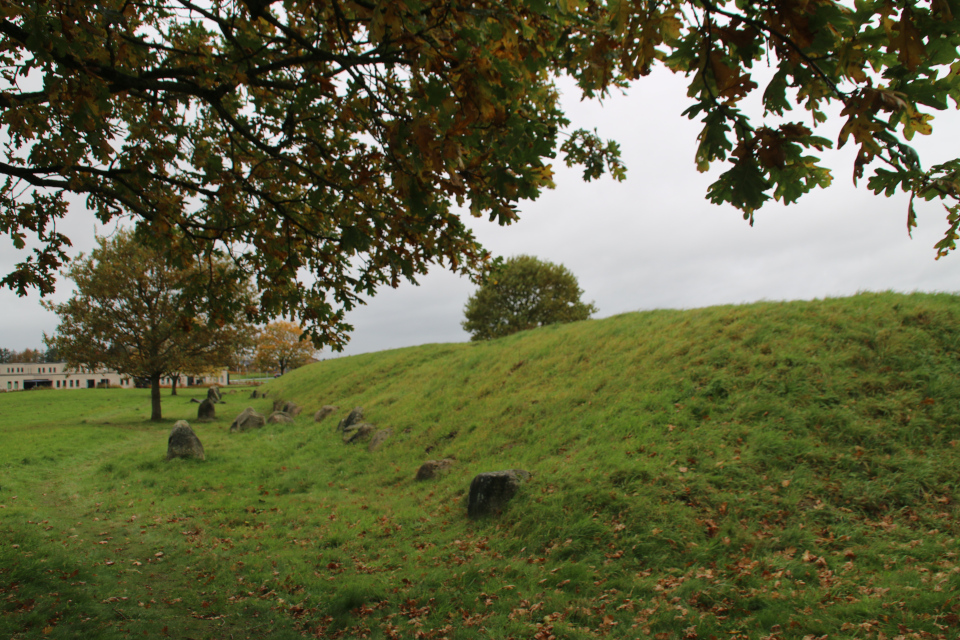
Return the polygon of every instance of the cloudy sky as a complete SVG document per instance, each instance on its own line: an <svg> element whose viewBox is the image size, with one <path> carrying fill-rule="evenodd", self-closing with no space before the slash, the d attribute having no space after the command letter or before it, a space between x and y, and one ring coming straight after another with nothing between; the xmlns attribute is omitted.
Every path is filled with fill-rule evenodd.
<svg viewBox="0 0 960 640"><path fill-rule="evenodd" d="M661 69L637 84L628 94L612 96L602 102L581 102L574 90L565 91L566 107L575 127L597 128L602 137L620 141L629 178L620 184L607 178L584 184L578 170L555 165L557 188L522 206L521 222L505 228L481 219L472 222L479 239L497 255L527 254L566 265L578 278L586 300L598 305L600 318L631 311L661 308L689 308L764 300L792 300L851 295L859 291L960 291L960 254L935 261L933 246L946 227L944 209L936 202L918 204L919 227L910 239L906 231L907 196L875 197L862 180L858 189L851 182L854 148L824 153L835 177L832 187L806 195L800 203L786 207L774 201L759 211L752 229L733 208L711 205L704 196L719 167L711 174L698 174L693 160L700 125L679 115L689 104L684 80ZM356 328L344 355L427 343L468 341L460 326L464 303L475 288L468 280L436 269L418 284L383 290L347 318ZM22 299L5 289L0 292L0 346L16 349L41 347L43 332L54 333L57 317L41 308L36 293ZM960 116L954 111L936 116L933 136L915 138L910 144L919 150L925 166L957 156L960 137ZM79 208L61 227L74 240L76 252L90 250L96 229L93 216ZM7 237L0 239L0 268L6 273L20 257ZM841 122L836 117L820 134L835 141ZM63 300L70 294L69 282L63 282L53 300ZM809 115L798 111L791 120L809 123Z"/></svg>

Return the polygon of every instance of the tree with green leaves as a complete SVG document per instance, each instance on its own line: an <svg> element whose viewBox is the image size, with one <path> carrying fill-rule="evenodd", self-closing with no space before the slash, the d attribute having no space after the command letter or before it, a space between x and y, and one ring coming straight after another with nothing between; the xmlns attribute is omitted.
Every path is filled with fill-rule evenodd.
<svg viewBox="0 0 960 640"><path fill-rule="evenodd" d="M960 101L960 5L955 1L711 0L392 0L307 2L299 0L165 0L78 2L71 0L10 0L0 6L0 129L6 142L0 155L0 228L20 249L34 235L38 248L0 282L23 294L31 286L49 294L70 240L57 229L70 193L83 194L101 222L131 214L146 237L177 260L224 251L257 282L260 320L296 314L316 341L341 347L350 328L344 314L378 287L415 279L433 264L479 277L490 260L454 206L505 225L517 220L519 204L553 186L552 165L558 151L589 180L607 171L623 180L618 145L585 130L570 131L554 81L561 73L573 76L585 96L601 96L639 81L657 64L688 77L691 105L684 113L703 122L695 163L701 172L718 162L726 168L707 191L711 202L733 204L749 222L770 198L790 203L834 178L818 156L834 142L816 133L832 105L840 105L842 125L836 144L858 147L852 173L877 193L909 192L908 230L915 226L914 200L941 200L947 211L947 230L935 249L939 257L954 249L960 226L960 159L926 167L908 143L915 134L931 134L933 115ZM758 93L764 114L750 116L741 105ZM309 286L297 278L304 270L311 273ZM790 117L801 107L809 116Z"/></svg>
<svg viewBox="0 0 960 640"><path fill-rule="evenodd" d="M151 388L151 420L161 421L160 379L184 372L201 373L226 365L239 343L249 341L252 330L247 317L253 315L255 300L248 279L228 262L213 260L172 267L162 253L144 246L132 232L119 231L111 237L98 237L98 245L88 258L82 255L72 262L65 274L75 283L77 292L63 304L44 303L45 307L57 313L60 322L55 335L43 337L47 346L57 351L71 367L109 368L131 377L149 379Z"/></svg>
<svg viewBox="0 0 960 640"><path fill-rule="evenodd" d="M461 326L471 334L471 340L476 341L502 337L520 331L548 325L585 320L598 310L594 304L581 302L582 291L575 276L566 267L529 256L521 255L509 259L496 266L475 293L468 300L464 308L465 319Z"/></svg>

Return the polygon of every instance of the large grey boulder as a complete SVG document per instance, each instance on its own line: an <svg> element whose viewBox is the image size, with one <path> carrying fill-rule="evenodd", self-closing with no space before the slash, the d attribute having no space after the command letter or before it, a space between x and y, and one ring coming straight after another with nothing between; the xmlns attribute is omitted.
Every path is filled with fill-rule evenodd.
<svg viewBox="0 0 960 640"><path fill-rule="evenodd" d="M364 423L350 425L344 431L343 436L343 442L347 444L353 444L361 441L372 435L376 430L375 425Z"/></svg>
<svg viewBox="0 0 960 640"><path fill-rule="evenodd" d="M339 408L338 406L326 405L323 406L315 413L314 418L315 422L321 422L327 417L337 411Z"/></svg>
<svg viewBox="0 0 960 640"><path fill-rule="evenodd" d="M363 407L355 407L348 415L346 418L342 419L338 425L337 430L344 433L348 428L361 422L363 418Z"/></svg>
<svg viewBox="0 0 960 640"><path fill-rule="evenodd" d="M205 460L205 453L202 445L199 439L188 423L184 420L180 420L175 423L168 437L168 447L166 459L170 460L174 458L196 458L200 460Z"/></svg>
<svg viewBox="0 0 960 640"><path fill-rule="evenodd" d="M454 459L447 458L440 460L429 460L423 463L416 473L415 480L427 480L433 478L452 467L455 463Z"/></svg>
<svg viewBox="0 0 960 640"><path fill-rule="evenodd" d="M294 422L294 418L289 414L282 411L273 411L267 420L268 423L279 424L289 424Z"/></svg>
<svg viewBox="0 0 960 640"><path fill-rule="evenodd" d="M198 421L211 421L216 419L215 407L214 403L209 396L201 402L198 408Z"/></svg>
<svg viewBox="0 0 960 640"><path fill-rule="evenodd" d="M266 418L261 414L255 411L252 407L248 407L242 412L237 417L231 425L229 431L232 432L241 432L263 427L266 422Z"/></svg>
<svg viewBox="0 0 960 640"><path fill-rule="evenodd" d="M272 411L276 412L277 411L281 411L287 402L286 400L282 399L275 399L273 403Z"/></svg>
<svg viewBox="0 0 960 640"><path fill-rule="evenodd" d="M208 387L207 400L209 400L214 404L223 402L221 393L219 388L215 386Z"/></svg>
<svg viewBox="0 0 960 640"><path fill-rule="evenodd" d="M478 475L472 480L469 491L468 504L468 517L473 518L499 514L518 491L522 483L530 478L531 474L524 470L513 469L500 471L483 473Z"/></svg>
<svg viewBox="0 0 960 640"><path fill-rule="evenodd" d="M380 430L373 434L368 446L368 451L373 452L380 448L385 441L393 434L392 429L388 428Z"/></svg>

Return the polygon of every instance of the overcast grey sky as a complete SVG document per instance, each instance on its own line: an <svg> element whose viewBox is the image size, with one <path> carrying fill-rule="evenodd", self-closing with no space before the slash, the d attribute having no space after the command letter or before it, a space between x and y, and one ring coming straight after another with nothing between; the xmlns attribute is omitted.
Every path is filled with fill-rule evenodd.
<svg viewBox="0 0 960 640"><path fill-rule="evenodd" d="M933 246L946 227L944 209L936 202L918 204L919 227L910 239L906 231L907 195L873 196L863 179L857 189L852 186L853 148L823 152L835 176L832 187L811 193L789 208L773 201L758 212L752 229L732 207L717 207L704 199L710 181L723 167L717 164L711 174L698 174L693 161L700 124L679 115L688 105L685 79L660 69L635 85L627 95L613 95L603 102L580 102L574 90L565 92L565 103L574 127L597 128L602 137L620 141L629 178L620 184L608 178L584 184L579 171L555 162L557 188L532 203L523 203L520 223L502 228L484 218L471 222L480 240L497 255L529 254L567 266L578 278L586 300L597 303L600 318L631 311L660 308L692 308L719 304L845 296L861 291L960 291L960 254L935 261ZM470 337L460 329L463 306L475 287L466 279L437 269L414 286L405 284L396 290L385 289L347 317L356 328L345 355L427 343L466 341ZM0 292L0 346L17 349L41 347L43 332L55 332L57 317L41 308L37 293L22 299L6 289ZM910 144L919 150L925 166L960 155L960 115L954 110L937 116L932 137L917 136ZM95 229L93 215L79 210L60 227L75 241L75 252L90 250ZM0 267L5 274L20 257L7 237L0 239ZM835 141L841 123L838 117L820 134ZM62 281L54 300L69 297L69 281ZM810 123L809 114L797 111L788 120Z"/></svg>

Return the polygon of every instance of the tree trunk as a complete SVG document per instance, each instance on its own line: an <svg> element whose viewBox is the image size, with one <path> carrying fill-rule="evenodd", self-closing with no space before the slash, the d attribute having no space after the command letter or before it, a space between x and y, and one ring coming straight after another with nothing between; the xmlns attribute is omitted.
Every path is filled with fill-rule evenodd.
<svg viewBox="0 0 960 640"><path fill-rule="evenodd" d="M161 405L160 382L161 375L158 373L150 375L151 389L151 403L152 407L151 416L151 421L158 422L162 420L161 411Z"/></svg>
<svg viewBox="0 0 960 640"><path fill-rule="evenodd" d="M180 376L178 375L174 375L176 376L171 376L171 395L173 396L177 395L176 389L178 380Z"/></svg>

